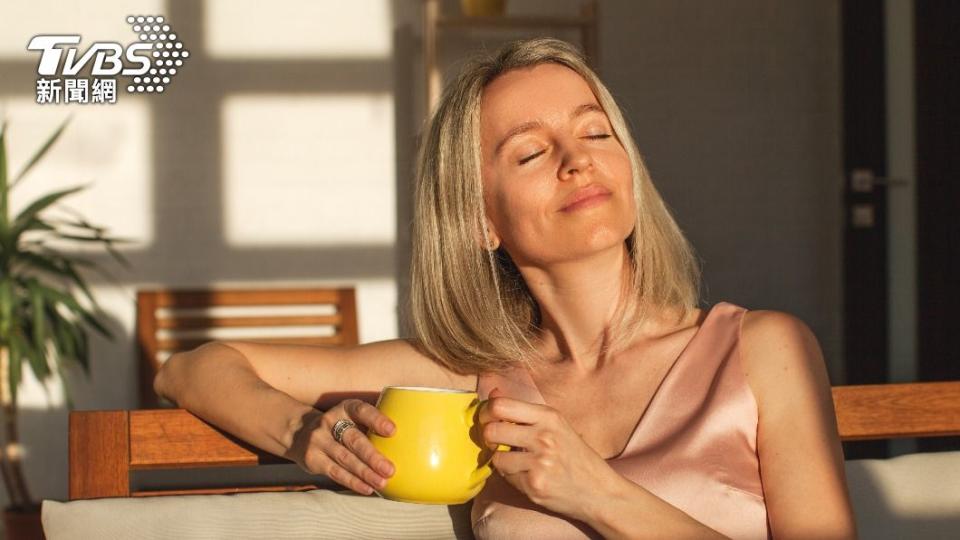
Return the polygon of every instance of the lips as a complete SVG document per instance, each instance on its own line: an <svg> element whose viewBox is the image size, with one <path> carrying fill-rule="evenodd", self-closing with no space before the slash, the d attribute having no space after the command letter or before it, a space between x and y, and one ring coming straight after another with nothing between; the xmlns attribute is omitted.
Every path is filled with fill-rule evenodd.
<svg viewBox="0 0 960 540"><path fill-rule="evenodd" d="M582 188L574 192L564 201L560 211L567 212L572 211L577 209L605 199L610 195L610 191L604 187L598 184L591 184Z"/></svg>

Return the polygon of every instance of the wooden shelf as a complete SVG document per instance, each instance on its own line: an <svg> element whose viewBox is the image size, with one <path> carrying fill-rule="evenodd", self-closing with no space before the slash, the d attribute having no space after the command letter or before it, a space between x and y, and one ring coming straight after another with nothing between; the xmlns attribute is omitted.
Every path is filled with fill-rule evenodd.
<svg viewBox="0 0 960 540"><path fill-rule="evenodd" d="M526 15L472 17L461 15L446 15L441 13L439 0L423 0L423 52L426 83L425 88L425 110L427 115L431 114L439 98L441 87L441 76L438 64L439 31L443 29L456 29L473 28L495 30L524 29L572 29L580 31L582 49L590 66L597 72L598 44L598 0L582 0L579 16Z"/></svg>

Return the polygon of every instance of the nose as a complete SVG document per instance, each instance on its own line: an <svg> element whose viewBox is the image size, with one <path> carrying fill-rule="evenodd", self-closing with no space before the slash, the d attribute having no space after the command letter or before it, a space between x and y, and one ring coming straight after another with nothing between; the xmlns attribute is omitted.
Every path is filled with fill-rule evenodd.
<svg viewBox="0 0 960 540"><path fill-rule="evenodd" d="M592 157L589 151L582 142L574 138L569 138L564 144L563 158L559 174L560 180L568 180L573 179L573 174L581 174L593 166Z"/></svg>

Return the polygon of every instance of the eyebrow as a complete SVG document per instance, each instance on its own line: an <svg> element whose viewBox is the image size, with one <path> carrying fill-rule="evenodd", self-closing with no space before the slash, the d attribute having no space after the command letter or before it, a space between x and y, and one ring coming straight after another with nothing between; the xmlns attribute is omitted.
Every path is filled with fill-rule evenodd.
<svg viewBox="0 0 960 540"><path fill-rule="evenodd" d="M496 146L494 152L495 156L499 155L502 149L510 139L525 132L541 127L543 123L537 120L522 123L514 127L508 131ZM606 113L598 103L586 103L578 106L571 111L570 118L572 120L590 112L598 112L604 114Z"/></svg>

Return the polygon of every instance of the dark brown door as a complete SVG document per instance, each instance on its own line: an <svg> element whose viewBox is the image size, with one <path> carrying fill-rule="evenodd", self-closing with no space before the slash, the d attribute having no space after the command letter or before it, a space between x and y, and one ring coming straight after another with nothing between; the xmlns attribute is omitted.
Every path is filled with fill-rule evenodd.
<svg viewBox="0 0 960 540"><path fill-rule="evenodd" d="M925 381L960 380L960 319L957 315L960 304L960 1L915 0L917 130L918 258L918 378ZM921 440L920 450L960 450L960 437Z"/></svg>
<svg viewBox="0 0 960 540"><path fill-rule="evenodd" d="M905 14L913 19L908 47L912 48L912 72L892 72L886 55L892 38L884 33L898 24L885 18L903 16L905 12L883 12L891 3L880 0L844 0L842 9L844 162L844 342L847 384L873 384L891 382L891 364L896 369L908 354L914 381L960 380L960 323L954 313L960 304L960 72L960 2L915 0ZM890 261L897 265L905 262L890 256L890 233L900 234L907 225L913 237L907 239L912 252L908 263L916 281L907 285L914 289L911 340L915 345L906 353L891 347L890 315L900 316L898 304L889 301L899 293L891 285ZM908 103L913 127L913 137L904 143L902 131L890 133L889 102L891 77L902 77L912 85L912 103ZM889 178L890 141L911 146L913 168L900 178ZM888 457L890 450L888 442L854 442L843 445L847 458ZM905 186L911 187L911 223L898 222L890 211L891 195ZM917 441L917 450L960 450L960 437Z"/></svg>
<svg viewBox="0 0 960 540"><path fill-rule="evenodd" d="M842 4L842 24L844 188L844 302L844 353L847 384L876 384L888 382L888 337L887 194L885 186L874 181L887 176L886 155L886 101L883 0L845 0ZM886 441L845 443L844 450L846 458L886 457L888 450Z"/></svg>

